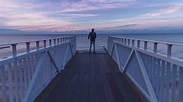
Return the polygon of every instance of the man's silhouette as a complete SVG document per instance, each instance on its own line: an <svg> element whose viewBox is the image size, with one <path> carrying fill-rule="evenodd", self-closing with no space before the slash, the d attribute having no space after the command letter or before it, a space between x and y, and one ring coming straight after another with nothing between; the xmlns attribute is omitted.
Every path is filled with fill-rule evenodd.
<svg viewBox="0 0 183 102"><path fill-rule="evenodd" d="M96 33L94 32L94 28L92 28L91 31L88 36L88 39L90 39L90 46L89 53L91 53L91 48L93 44L93 49L95 54L95 45Z"/></svg>

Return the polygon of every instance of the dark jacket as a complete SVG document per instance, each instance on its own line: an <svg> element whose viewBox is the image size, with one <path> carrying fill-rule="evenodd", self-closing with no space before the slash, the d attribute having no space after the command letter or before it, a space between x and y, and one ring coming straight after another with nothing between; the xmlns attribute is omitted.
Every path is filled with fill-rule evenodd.
<svg viewBox="0 0 183 102"><path fill-rule="evenodd" d="M95 41L96 37L96 33L94 32L90 32L88 36L88 39L90 39L90 41Z"/></svg>

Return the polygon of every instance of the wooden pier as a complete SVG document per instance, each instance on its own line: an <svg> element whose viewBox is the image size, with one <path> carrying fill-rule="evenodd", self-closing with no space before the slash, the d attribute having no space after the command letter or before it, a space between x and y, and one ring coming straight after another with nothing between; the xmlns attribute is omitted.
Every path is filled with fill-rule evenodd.
<svg viewBox="0 0 183 102"><path fill-rule="evenodd" d="M146 101L144 97L142 96L128 79L126 75L122 74L119 70L117 65L107 53L102 53L90 54L86 52L81 52L83 53L76 53L76 54L69 62L66 66L64 70L54 78L51 82L34 101L35 102L144 102Z"/></svg>
<svg viewBox="0 0 183 102"><path fill-rule="evenodd" d="M63 37L46 40L42 40L1 45L2 46L11 46L12 50L12 56L5 59L0 59L0 102L39 102L171 102L183 102L183 65L182 60L173 57L174 55L172 46L179 46L182 48L183 44L174 44L165 42L161 42L126 38L108 37L107 45L107 49L96 49L97 53L89 53L85 49L78 51L76 45L76 36L72 37ZM22 53L18 53L17 46L21 44L26 44L26 52ZM163 46L167 46L166 54L161 54L159 49ZM32 43L36 43L36 48L32 51L30 46ZM42 41L43 43L43 47L39 46ZM153 47L149 49L148 45Z"/></svg>

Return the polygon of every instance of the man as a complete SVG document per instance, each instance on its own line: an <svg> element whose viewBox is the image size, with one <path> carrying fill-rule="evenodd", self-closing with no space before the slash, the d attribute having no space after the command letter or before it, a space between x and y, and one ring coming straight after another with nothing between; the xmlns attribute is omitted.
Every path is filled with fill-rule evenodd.
<svg viewBox="0 0 183 102"><path fill-rule="evenodd" d="M88 36L88 39L90 39L90 46L89 53L91 53L91 48L93 44L94 54L95 52L95 45L96 33L94 32L94 28L92 28L91 31Z"/></svg>

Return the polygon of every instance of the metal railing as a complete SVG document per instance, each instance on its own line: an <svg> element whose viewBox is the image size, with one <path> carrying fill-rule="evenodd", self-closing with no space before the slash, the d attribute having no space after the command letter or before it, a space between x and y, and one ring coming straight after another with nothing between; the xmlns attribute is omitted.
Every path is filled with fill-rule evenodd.
<svg viewBox="0 0 183 102"><path fill-rule="evenodd" d="M23 42L17 43L0 45L3 46L11 46L12 50L12 57L9 57L5 59L1 59L0 62L0 101L3 102L32 102L36 97L49 83L55 76L63 70L67 62L73 57L76 52L76 37L61 37L63 38L59 38L44 40ZM25 44L26 46L26 52L17 54L17 45L19 45L20 44ZM35 48L31 48L30 45L32 43L36 43ZM43 46L40 46L40 42L43 42Z"/></svg>
<svg viewBox="0 0 183 102"><path fill-rule="evenodd" d="M179 44L163 42L153 41L144 40L136 39L126 38L108 37L108 52L118 65L119 69L122 73L127 75L142 94L151 102L183 102L183 97L182 99L183 93L183 61L172 57L172 46L179 46L183 47L183 45ZM161 46L164 46L165 53L164 54L160 53L158 49L163 47ZM151 49L148 47L151 46Z"/></svg>

